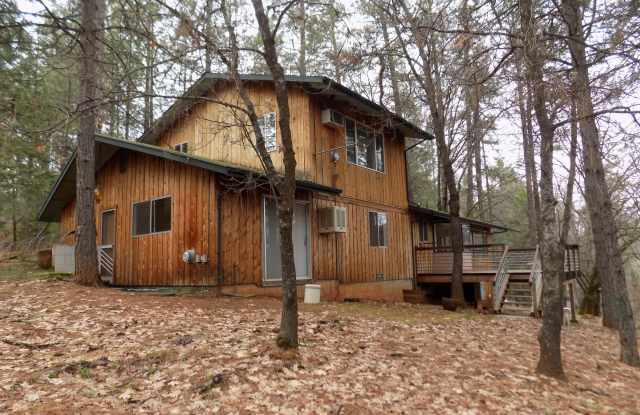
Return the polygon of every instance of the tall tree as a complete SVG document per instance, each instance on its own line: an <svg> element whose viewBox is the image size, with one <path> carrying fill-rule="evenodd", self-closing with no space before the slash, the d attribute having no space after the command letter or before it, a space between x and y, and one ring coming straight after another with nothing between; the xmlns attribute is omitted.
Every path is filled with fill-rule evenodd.
<svg viewBox="0 0 640 415"><path fill-rule="evenodd" d="M539 229L540 215L540 201L536 163L535 156L535 148L533 136L533 126L531 110L531 95L527 86L526 80L522 73L524 64L522 54L522 50L517 50L515 54L516 84L516 99L520 117L520 122L522 139L523 157L527 192L528 246L537 246L540 235Z"/></svg>
<svg viewBox="0 0 640 415"><path fill-rule="evenodd" d="M541 241L542 265L544 278L543 289L543 321L538 337L540 353L537 369L538 373L558 378L565 378L561 354L561 339L563 304L562 282L564 271L564 251L559 239L555 208L557 202L554 193L553 165L555 137L555 129L548 111L547 91L543 71L546 61L537 22L535 0L519 0L520 22L523 42L522 47L527 70L527 79L531 88L535 113L541 137L541 148L540 152L541 168L540 190L541 194Z"/></svg>
<svg viewBox="0 0 640 415"><path fill-rule="evenodd" d="M612 206L611 195L606 181L601 150L601 144L595 117L589 77L589 66L586 55L585 36L582 21L584 3L576 0L563 0L560 10L568 30L567 42L569 46L575 71L574 92L583 150L585 189L586 200L589 211L595 249L596 266L603 291L603 296L605 324L615 327L619 333L622 361L633 366L640 366L640 357L638 353L635 322L629 298L622 255L618 242L618 231Z"/></svg>
<svg viewBox="0 0 640 415"><path fill-rule="evenodd" d="M446 199L450 222L451 247L453 252L453 259L451 283L452 289L452 298L459 302L464 303L462 264L463 242L462 223L460 217L460 194L454 170L454 159L446 137L447 111L445 107L445 94L441 81L440 70L442 63L438 61L434 37L430 36L426 28L420 25L420 21L412 16L432 16L431 10L418 8L412 11L405 0L396 0L392 9L387 10L388 17L393 19L397 37L404 55L405 60L422 92L428 107L438 152L438 158L443 180L443 187L448 197ZM420 60L414 59L409 48L415 48ZM411 43L405 38L410 35Z"/></svg>
<svg viewBox="0 0 640 415"><path fill-rule="evenodd" d="M298 319L296 274L294 258L292 231L293 227L293 215L295 204L296 176L295 178L296 162L290 125L290 114L288 90L284 70L279 62L276 44L276 33L271 28L261 0L252 0L253 5L264 47L264 57L273 78L278 110L278 124L280 128L283 149L284 177L277 181L279 227L280 233L283 282L283 300L282 315L278 343L279 347L298 347Z"/></svg>
<svg viewBox="0 0 640 415"><path fill-rule="evenodd" d="M76 246L75 250L76 264L76 281L83 285L100 285L97 263L96 230L95 219L95 134L97 130L96 124L100 98L98 94L99 88L99 73L98 68L102 54L102 43L104 26L105 6L104 0L84 0L81 4L80 44L81 48L80 69L80 101L78 107L80 115L77 152L76 157Z"/></svg>

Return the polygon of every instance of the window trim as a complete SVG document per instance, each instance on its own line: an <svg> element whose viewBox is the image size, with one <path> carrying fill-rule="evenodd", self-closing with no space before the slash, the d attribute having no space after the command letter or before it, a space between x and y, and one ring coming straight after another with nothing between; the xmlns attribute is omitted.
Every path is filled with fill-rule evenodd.
<svg viewBox="0 0 640 415"><path fill-rule="evenodd" d="M98 244L98 247L112 247L114 246L117 239L117 213L116 208L109 208L101 211L100 216L100 244ZM103 232L104 214L106 213L110 213L113 212L114 214L114 226L115 228L114 233L115 231L114 238L114 243L110 245L106 245L102 244L103 238Z"/></svg>
<svg viewBox="0 0 640 415"><path fill-rule="evenodd" d="M390 222L388 213L384 211L374 210L368 210L367 214L369 234L369 248L389 248L389 232ZM371 245L371 213L375 213L377 215L384 215L386 219L386 231L383 236L384 241L384 245Z"/></svg>
<svg viewBox="0 0 640 415"><path fill-rule="evenodd" d="M343 125L344 131L345 153L345 158L348 164L354 165L377 173L386 174L386 156L385 149L386 147L383 132L378 129L373 128L363 123L359 122L353 118L343 114L344 119L345 121ZM381 170L362 165L357 162L358 158L358 129L360 126L365 129L370 130L375 144L376 140L376 136L378 135L382 136L382 141L383 169ZM346 130L346 121L347 119L353 122L355 127L355 144L356 162L349 161L348 150ZM376 159L376 165L377 163L377 157Z"/></svg>
<svg viewBox="0 0 640 415"><path fill-rule="evenodd" d="M187 141L179 143L178 143L173 146L173 150L181 153L188 154L188 146L189 142ZM187 146L187 151L183 151L181 148L183 147L181 146ZM180 147L180 149L176 149L176 147Z"/></svg>
<svg viewBox="0 0 640 415"><path fill-rule="evenodd" d="M430 243L429 238L429 222L423 220L419 220L421 221L418 221L418 242L423 243ZM423 230L424 232L425 239L422 238L423 234L422 236Z"/></svg>
<svg viewBox="0 0 640 415"><path fill-rule="evenodd" d="M264 113L258 117L258 121L260 125L260 120L264 120L266 116L273 114L274 122L274 132L273 147L271 148L267 145L267 141L264 136L264 132L262 132L263 138L265 141L265 147L268 153L270 153L278 150L279 148L277 139L278 135L277 130L277 115L275 111L270 111ZM260 130L262 131L263 126ZM264 126L264 121L263 124Z"/></svg>
<svg viewBox="0 0 640 415"><path fill-rule="evenodd" d="M171 194L161 196L134 202L132 202L131 207L131 234L132 238L137 238L146 236L163 234L172 232L173 226L173 198ZM165 231L144 233L142 234L135 234L134 209L134 205L149 202L150 204L150 214L149 218L150 222L150 229L153 223L153 202L157 200L165 199L167 198L171 199L171 212L169 224L169 229Z"/></svg>

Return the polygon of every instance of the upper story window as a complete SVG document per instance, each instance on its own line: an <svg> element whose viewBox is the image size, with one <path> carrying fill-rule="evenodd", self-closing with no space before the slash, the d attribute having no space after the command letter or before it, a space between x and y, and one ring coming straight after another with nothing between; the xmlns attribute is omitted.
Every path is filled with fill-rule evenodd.
<svg viewBox="0 0 640 415"><path fill-rule="evenodd" d="M270 112L272 113L267 113L260 117L258 119L259 126L265 141L265 146L268 152L273 151L277 149L276 136L276 116L275 112Z"/></svg>
<svg viewBox="0 0 640 415"><path fill-rule="evenodd" d="M369 211L370 246L375 247L386 247L388 244L388 219L386 213Z"/></svg>
<svg viewBox="0 0 640 415"><path fill-rule="evenodd" d="M345 117L345 129L347 156L347 160L354 164L382 172L384 171L384 145L383 134L375 132L367 128L351 119Z"/></svg>
<svg viewBox="0 0 640 415"><path fill-rule="evenodd" d="M133 204L133 235L137 236L155 233L166 232L171 230L171 197L164 197L162 198L154 199Z"/></svg>
<svg viewBox="0 0 640 415"><path fill-rule="evenodd" d="M174 146L174 150L180 152L184 153L188 153L188 143L186 142L182 143L181 143Z"/></svg>

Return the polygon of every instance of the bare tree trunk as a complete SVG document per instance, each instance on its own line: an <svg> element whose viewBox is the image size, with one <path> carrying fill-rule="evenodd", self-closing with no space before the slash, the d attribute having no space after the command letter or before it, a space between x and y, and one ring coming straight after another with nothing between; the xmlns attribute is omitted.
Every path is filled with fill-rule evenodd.
<svg viewBox="0 0 640 415"><path fill-rule="evenodd" d="M17 210L16 203L16 198L17 196L14 190L14 197L12 200L12 212L11 216L12 230L12 241L14 248L17 244L18 239L17 230L17 225L16 208Z"/></svg>
<svg viewBox="0 0 640 415"><path fill-rule="evenodd" d="M280 128L283 151L284 176L278 187L278 210L280 222L281 254L283 281L283 306L280 330L277 342L280 347L287 348L298 346L298 315L296 274L293 249L294 249L292 234L293 224L293 214L295 203L296 177L295 179L296 162L290 126L290 113L287 87L284 70L278 61L275 38L270 28L269 20L264 11L262 0L252 0L255 12L264 46L264 56L274 80L276 100L278 108L278 124Z"/></svg>
<svg viewBox="0 0 640 415"><path fill-rule="evenodd" d="M98 95L98 88L99 76L97 68L102 54L102 41L104 21L105 5L104 0L86 0L81 3L81 28L80 33L81 55L80 84L80 102L79 107L80 115L78 141L76 160L76 245L75 249L76 267L75 281L80 284L90 286L97 286L101 284L98 273L95 216L95 141Z"/></svg>
<svg viewBox="0 0 640 415"><path fill-rule="evenodd" d="M474 156L476 175L476 186L478 210L480 213L480 218L486 219L487 214L485 211L485 197L482 178L483 174L481 153L484 145L484 141L482 136L478 130L479 124L479 116L480 110L479 97L479 93L476 91L476 104L474 114L474 125L476 125L474 140ZM476 90L479 89L476 84Z"/></svg>
<svg viewBox="0 0 640 415"><path fill-rule="evenodd" d="M342 73L339 55L340 53L336 34L336 30L337 12L334 2L331 3L330 18L331 16L329 31L330 29L331 52L332 56L331 59L333 66L335 79L338 83L342 83Z"/></svg>
<svg viewBox="0 0 640 415"><path fill-rule="evenodd" d="M568 42L575 67L575 97L583 149L585 184L585 196L590 215L598 274L600 276L603 295L603 323L618 330L621 349L621 360L629 365L640 366L634 318L628 292L621 250L618 244L618 232L612 207L611 197L606 181L599 135L595 119L585 49L585 40L582 24L581 3L575 0L563 0L561 10L569 31Z"/></svg>
<svg viewBox="0 0 640 415"><path fill-rule="evenodd" d="M537 174L535 174L535 167L532 166L535 162L532 134L531 121L531 113L529 105L528 94L525 90L525 80L522 74L522 61L521 52L517 50L516 55L517 59L515 64L517 77L516 85L518 106L520 115L522 139L523 139L523 156L525 172L525 179L527 191L527 201L528 237L528 242L529 246L535 246L538 242L538 211L536 207L537 189L538 185L537 180Z"/></svg>
<svg viewBox="0 0 640 415"><path fill-rule="evenodd" d="M389 74L391 82L395 113L399 115L403 115L402 101L400 91L398 76L395 58L392 52L389 34L387 24L382 16L380 20L381 27L385 44L386 54L386 62L389 69Z"/></svg>
<svg viewBox="0 0 640 415"><path fill-rule="evenodd" d="M153 100L154 90L154 78L155 56L155 52L151 41L147 40L147 47L145 59L145 88L144 111L144 127L145 131L149 130L153 124L154 110ZM149 17L150 22L149 26L150 34L153 35L154 31L154 25L153 18Z"/></svg>
<svg viewBox="0 0 640 415"><path fill-rule="evenodd" d="M205 7L205 33L208 39L213 39L213 35L212 31L213 23L212 21L214 12L214 5L213 0L206 0ZM211 72L212 58L212 54L213 52L209 40L205 46L205 72Z"/></svg>
<svg viewBox="0 0 640 415"><path fill-rule="evenodd" d="M569 171L563 211L563 216L561 232L561 241L563 245L568 244L568 237L570 229L573 210L573 197L574 185L576 177L577 142L578 138L575 97L572 97L571 108L571 115L572 119L570 127Z"/></svg>
<svg viewBox="0 0 640 415"><path fill-rule="evenodd" d="M471 97L467 87L466 86L467 91L465 92L467 104L465 111L465 123L467 128L465 145L466 149L466 176L465 178L467 190L466 195L466 215L469 217L474 209L474 148L473 135L474 137L472 120Z"/></svg>
<svg viewBox="0 0 640 415"><path fill-rule="evenodd" d="M533 104L542 139L541 148L541 179L540 183L542 216L541 226L542 230L541 248L543 261L542 265L544 278L543 287L543 321L538 337L541 350L536 372L549 376L564 379L561 352L561 339L563 304L562 282L564 269L564 250L559 242L555 211L556 200L554 196L553 177L554 128L547 112L546 103L546 91L543 74L544 59L541 54L542 45L538 44L534 9L532 0L519 0L520 22L523 34L523 47L527 70L527 77L532 88Z"/></svg>
<svg viewBox="0 0 640 415"><path fill-rule="evenodd" d="M490 187L489 176L488 172L485 172L485 186L486 192L484 193L484 197L487 208L485 218L490 221L493 220L492 195L491 197ZM481 148L482 154L482 158L486 170L488 168L488 164L486 154L486 150L483 144Z"/></svg>
<svg viewBox="0 0 640 415"><path fill-rule="evenodd" d="M475 135L474 114L475 110L472 89L473 88L470 73L473 69L469 57L471 44L468 42L463 45L463 54L462 69L464 84L465 109L464 114L466 133L465 139L466 159L466 178L465 178L467 190L466 195L466 215L470 216L475 207L474 204L474 141ZM467 0L464 0L462 4L461 17L461 24L466 32L470 32L470 18Z"/></svg>
<svg viewBox="0 0 640 415"><path fill-rule="evenodd" d="M305 0L299 0L297 21L299 21L299 37L300 47L298 59L298 71L301 76L306 76L307 71L306 68L306 15Z"/></svg>

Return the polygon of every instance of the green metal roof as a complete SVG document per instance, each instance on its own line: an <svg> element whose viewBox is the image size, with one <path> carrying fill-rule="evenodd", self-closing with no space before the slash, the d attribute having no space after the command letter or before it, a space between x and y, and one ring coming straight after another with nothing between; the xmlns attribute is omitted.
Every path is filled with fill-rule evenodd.
<svg viewBox="0 0 640 415"><path fill-rule="evenodd" d="M227 176L253 176L264 178L263 172L238 167L233 165L204 158L145 143L128 141L103 135L95 135L96 147L96 171L99 171L118 150L132 151L177 162ZM75 198L76 186L76 155L75 151L65 165L40 210L37 219L46 222L54 222L58 221L64 208ZM342 190L305 180L297 180L297 188L313 191L334 194L340 194Z"/></svg>
<svg viewBox="0 0 640 415"><path fill-rule="evenodd" d="M409 207L410 211L416 215L428 217L431 222L438 223L450 223L450 214L445 212L419 206L420 205L410 204ZM464 217L460 217L461 222L480 227L495 229L502 232L513 231L513 229L499 225L474 219Z"/></svg>

